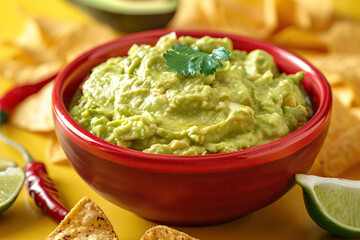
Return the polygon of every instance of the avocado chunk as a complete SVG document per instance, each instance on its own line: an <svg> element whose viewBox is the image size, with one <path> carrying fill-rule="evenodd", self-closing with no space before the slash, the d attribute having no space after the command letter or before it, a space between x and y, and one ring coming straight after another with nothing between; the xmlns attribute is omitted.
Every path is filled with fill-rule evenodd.
<svg viewBox="0 0 360 240"><path fill-rule="evenodd" d="M67 0L72 3L73 3L91 15L98 20L107 24L120 31L127 33L135 32L165 27L174 15L180 0Z"/></svg>

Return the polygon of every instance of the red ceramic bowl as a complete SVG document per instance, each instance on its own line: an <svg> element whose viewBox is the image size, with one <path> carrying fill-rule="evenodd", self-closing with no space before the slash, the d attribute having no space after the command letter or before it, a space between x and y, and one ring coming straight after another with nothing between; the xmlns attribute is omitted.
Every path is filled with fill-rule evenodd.
<svg viewBox="0 0 360 240"><path fill-rule="evenodd" d="M176 31L178 36L185 35L200 37L207 35L214 37L228 37L233 41L235 49L250 51L256 49L263 49L272 55L280 69L288 74L302 71L306 73L303 85L310 96L315 109L315 114L303 127L280 139L270 143L244 150L234 152L201 156L182 156L145 153L117 146L100 139L84 129L72 119L67 110L70 101L79 85L93 67L111 57L126 55L129 48L133 43L142 44L155 44L159 37L170 32L169 30L156 30L128 35L88 51L69 64L56 78L53 95L53 112L57 135L64 150L72 165L81 177L97 192L110 201L147 219L166 224L194 226L214 224L231 220L259 209L275 201L290 189L293 183L292 176L296 173L304 173L310 168L324 140L330 119L331 105L332 101L330 88L326 80L320 72L303 59L283 49L268 43L241 36L208 31Z"/></svg>

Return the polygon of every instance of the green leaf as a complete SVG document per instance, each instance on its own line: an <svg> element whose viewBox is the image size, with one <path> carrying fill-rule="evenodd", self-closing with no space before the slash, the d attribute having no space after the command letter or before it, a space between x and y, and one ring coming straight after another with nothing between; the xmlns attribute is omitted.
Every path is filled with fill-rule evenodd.
<svg viewBox="0 0 360 240"><path fill-rule="evenodd" d="M186 45L182 45L177 43L172 46L172 50L168 50L163 55L167 62L166 63L168 67L168 71L172 72L176 72L177 76L183 74L184 76L193 75L201 73L207 76L215 73L217 68L223 66L221 61L227 61L230 56L230 52L226 51L226 47L220 47L213 50L211 54L198 50L198 48L192 48Z"/></svg>
<svg viewBox="0 0 360 240"><path fill-rule="evenodd" d="M197 47L193 48L189 47L189 46L176 43L172 46L172 49L181 54L195 54L200 52L201 53L205 53L200 51L196 48Z"/></svg>

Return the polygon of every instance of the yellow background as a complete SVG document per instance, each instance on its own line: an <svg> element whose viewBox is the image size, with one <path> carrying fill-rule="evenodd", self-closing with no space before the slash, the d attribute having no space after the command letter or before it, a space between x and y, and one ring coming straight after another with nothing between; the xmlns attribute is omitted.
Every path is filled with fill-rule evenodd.
<svg viewBox="0 0 360 240"><path fill-rule="evenodd" d="M231 222L210 227L188 228L174 227L202 240L224 239L228 240L237 239L268 239L319 240L340 239L319 228L309 217L305 208L300 187L296 186L276 202L265 208ZM156 223L147 221L127 211L108 202L102 198L83 182L81 178L76 174L70 165L58 165L47 163L48 172L55 182L68 207L74 206L77 201L84 196L90 196L105 212L114 226L116 232L121 240L134 240L139 239L143 233ZM21 193L12 207L0 215L0 239L21 240L43 239L58 225L35 206L32 199L27 194L26 189L22 189ZM55 0L20 0L16 1L8 0L1 0L0 7L0 40L15 38L21 31L25 20L19 13L19 7L32 14L65 20L86 21L89 17L65 1ZM9 125L4 125L6 135L24 145L35 158L41 161L45 161L44 151L46 134L37 134L24 131ZM0 142L0 157L8 158L17 161L19 165L23 165L21 157L16 151ZM360 179L359 166L341 176L350 179ZM0 95L12 87L12 83L0 77ZM337 3L339 12L356 16L352 9ZM320 174L316 162L309 173ZM0 52L0 58L6 58L9 52Z"/></svg>

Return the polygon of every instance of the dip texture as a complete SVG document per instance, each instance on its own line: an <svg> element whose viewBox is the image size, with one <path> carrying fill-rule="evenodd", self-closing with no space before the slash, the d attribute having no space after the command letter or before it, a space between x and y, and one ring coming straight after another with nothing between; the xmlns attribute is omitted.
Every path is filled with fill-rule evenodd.
<svg viewBox="0 0 360 240"><path fill-rule="evenodd" d="M229 152L235 151L267 143L282 137L304 125L312 115L312 110L305 92L300 87L304 76L302 72L291 75L280 73L271 55L261 50L255 50L249 53L233 49L232 42L227 38L212 38L207 36L199 39L186 36L178 38L173 33L161 37L154 47L147 45L134 45L129 49L127 57L118 57L112 58L94 68L78 94L74 98L69 109L71 116L84 128L100 138L123 147L146 152L161 154L196 155ZM176 42L198 48L199 50L210 53L216 48L225 47L231 52L230 59L212 75L197 74L187 77L168 71L163 55Z"/></svg>

